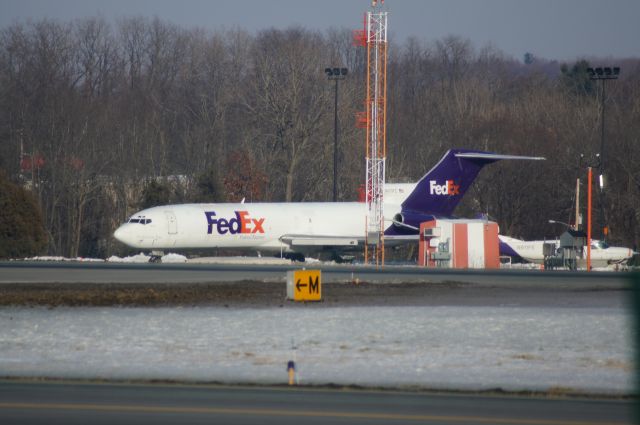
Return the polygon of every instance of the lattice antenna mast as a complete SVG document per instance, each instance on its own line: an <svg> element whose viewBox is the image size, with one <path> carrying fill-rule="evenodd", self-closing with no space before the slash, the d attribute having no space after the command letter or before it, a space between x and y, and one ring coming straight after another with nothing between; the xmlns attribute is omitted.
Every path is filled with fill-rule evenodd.
<svg viewBox="0 0 640 425"><path fill-rule="evenodd" d="M366 122L362 116L362 120L366 125L366 183L365 200L368 210L366 225L365 263L368 260L368 246L373 245L373 254L376 264L384 264L384 223L383 200L385 177L386 143L387 37L387 12L381 10L385 0L372 0L372 11L366 12L364 32L356 34L356 39L367 48L367 86L365 106L366 110Z"/></svg>

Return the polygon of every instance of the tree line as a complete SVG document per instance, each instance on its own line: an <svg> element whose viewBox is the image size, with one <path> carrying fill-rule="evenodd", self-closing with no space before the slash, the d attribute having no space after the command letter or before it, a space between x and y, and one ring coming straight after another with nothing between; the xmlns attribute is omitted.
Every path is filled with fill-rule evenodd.
<svg viewBox="0 0 640 425"><path fill-rule="evenodd" d="M343 28L322 33L297 27L264 30L254 34L239 29L213 32L200 29L186 29L157 19L125 18L112 24L98 17L66 22L46 20L13 24L0 31L0 167L11 182L29 189L39 204L50 255L105 257L125 249L111 238L115 227L140 208L165 202L266 201L324 201L332 199L334 85L324 74L325 67L348 67L350 76L340 82L339 103L340 129L338 200L356 200L358 189L364 181L364 132L355 126L355 114L364 108L366 52L352 43L352 32ZM388 143L387 176L394 181L416 181L451 147L547 157L547 162L505 162L485 168L457 211L461 217L484 213L499 223L502 234L526 238L554 237L563 231L546 223L549 219L572 221L576 178L581 177L585 194L586 167L600 154L601 83L589 80L585 71L595 60L563 64L528 55L520 62L491 47L477 48L467 39L453 36L430 42L413 38L391 45L388 69ZM606 86L605 197L595 196L594 235L600 237L601 214L611 228L610 242L633 247L640 239L640 59L628 59L614 64L623 68L620 79Z"/></svg>

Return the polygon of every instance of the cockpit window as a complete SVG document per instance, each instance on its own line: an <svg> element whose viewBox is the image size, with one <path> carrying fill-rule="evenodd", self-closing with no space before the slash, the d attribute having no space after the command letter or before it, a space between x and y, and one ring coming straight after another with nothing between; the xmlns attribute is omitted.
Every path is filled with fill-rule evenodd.
<svg viewBox="0 0 640 425"><path fill-rule="evenodd" d="M597 249L606 249L610 246L604 241L597 241L591 246L594 247Z"/></svg>
<svg viewBox="0 0 640 425"><path fill-rule="evenodd" d="M143 217L135 217L137 218L131 217L128 222L128 223L139 224L137 223L145 225L151 223L152 221L153 220Z"/></svg>

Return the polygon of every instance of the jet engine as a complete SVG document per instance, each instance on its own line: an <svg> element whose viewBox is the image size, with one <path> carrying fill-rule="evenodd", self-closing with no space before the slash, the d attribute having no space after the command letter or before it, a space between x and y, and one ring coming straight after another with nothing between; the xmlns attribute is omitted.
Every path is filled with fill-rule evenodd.
<svg viewBox="0 0 640 425"><path fill-rule="evenodd" d="M398 229L411 230L415 231L419 231L420 224L427 221L433 220L435 216L425 214L406 212L401 212L394 215L393 220L393 225Z"/></svg>

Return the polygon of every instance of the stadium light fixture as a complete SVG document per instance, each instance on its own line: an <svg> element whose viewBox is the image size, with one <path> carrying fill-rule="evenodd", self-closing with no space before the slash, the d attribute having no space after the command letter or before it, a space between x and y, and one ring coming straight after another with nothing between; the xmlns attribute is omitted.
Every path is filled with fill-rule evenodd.
<svg viewBox="0 0 640 425"><path fill-rule="evenodd" d="M337 202L337 173L338 151L338 93L339 81L345 79L348 73L348 68L332 67L325 68L325 72L329 80L335 80L334 110L334 147L333 170L333 202Z"/></svg>
<svg viewBox="0 0 640 425"><path fill-rule="evenodd" d="M586 69L590 79L594 81L598 80L602 80L601 113L601 142L598 169L599 167L600 195L600 213L601 223L603 230L603 240L606 241L608 234L608 227L605 222L604 211L604 201L605 197L604 190L604 168L605 146L605 97L606 91L605 89L607 80L617 80L620 74L621 68L617 66L612 67L606 66L608 67L590 67Z"/></svg>

